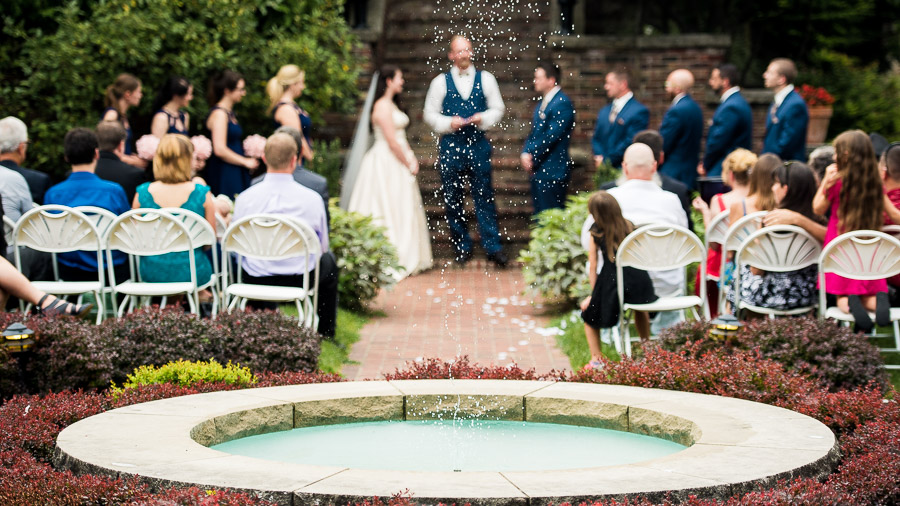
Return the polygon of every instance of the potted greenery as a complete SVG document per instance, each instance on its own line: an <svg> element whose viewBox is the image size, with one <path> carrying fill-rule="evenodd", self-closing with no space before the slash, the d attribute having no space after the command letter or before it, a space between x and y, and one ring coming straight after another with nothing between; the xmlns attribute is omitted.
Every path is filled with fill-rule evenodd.
<svg viewBox="0 0 900 506"><path fill-rule="evenodd" d="M832 105L835 99L825 88L803 84L798 91L806 102L809 110L809 123L807 131L807 144L822 144L825 140L827 134L829 123L833 113Z"/></svg>

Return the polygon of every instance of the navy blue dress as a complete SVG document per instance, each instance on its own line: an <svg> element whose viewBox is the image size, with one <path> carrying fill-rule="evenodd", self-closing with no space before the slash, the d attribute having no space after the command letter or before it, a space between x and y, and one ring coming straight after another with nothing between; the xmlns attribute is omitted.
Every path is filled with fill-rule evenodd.
<svg viewBox="0 0 900 506"><path fill-rule="evenodd" d="M179 119L182 125L186 127L186 117L184 112L179 111L177 116L171 114L167 111L163 109L159 109L156 114L162 113L167 116L168 128L166 133L175 134L179 134L189 136L187 128L183 130L176 127Z"/></svg>
<svg viewBox="0 0 900 506"><path fill-rule="evenodd" d="M238 194L249 188L251 180L249 171L244 167L228 163L218 157L213 152L206 164L206 180L214 195L224 194L232 199ZM233 111L226 111L229 119L228 124L226 142L227 147L239 155L244 156L242 142L243 132L241 127L238 123ZM210 114L221 107L215 106L210 110Z"/></svg>
<svg viewBox="0 0 900 506"><path fill-rule="evenodd" d="M279 102L272 111L273 124L274 123L276 129L284 125L275 120L275 115L279 107L286 105L290 105L298 115L301 128L301 132L307 143L311 148L312 144L311 134L312 122L309 114L296 104L292 102ZM305 163L302 157L299 162L301 166Z"/></svg>
<svg viewBox="0 0 900 506"><path fill-rule="evenodd" d="M116 114L116 121L120 122L125 129L126 135L124 150L124 154L129 155L133 154L134 150L133 148L134 142L132 129L127 121L127 117L123 118L116 108L109 107L102 112L101 121L103 121L108 111L114 111Z"/></svg>

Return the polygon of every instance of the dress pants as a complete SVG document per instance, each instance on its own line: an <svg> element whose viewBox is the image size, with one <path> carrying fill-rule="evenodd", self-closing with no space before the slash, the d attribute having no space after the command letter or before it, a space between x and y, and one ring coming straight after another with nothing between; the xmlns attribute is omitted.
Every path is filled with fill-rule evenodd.
<svg viewBox="0 0 900 506"><path fill-rule="evenodd" d="M558 208L564 208L568 181L567 179L558 180L531 178L531 192L532 196L534 213L535 215L547 209Z"/></svg>

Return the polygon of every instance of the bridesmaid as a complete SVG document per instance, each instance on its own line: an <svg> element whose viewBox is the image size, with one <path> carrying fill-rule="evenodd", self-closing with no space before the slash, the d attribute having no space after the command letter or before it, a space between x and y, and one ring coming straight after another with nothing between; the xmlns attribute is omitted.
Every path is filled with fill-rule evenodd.
<svg viewBox="0 0 900 506"><path fill-rule="evenodd" d="M133 133L127 115L127 109L139 105L142 97L142 88L141 81L131 74L121 73L112 84L107 87L104 99L106 107L102 116L102 121L118 121L126 129L125 154L121 160L131 165L141 168L147 168L148 162L133 154L134 150L134 142Z"/></svg>
<svg viewBox="0 0 900 506"><path fill-rule="evenodd" d="M313 153L311 147L311 130L312 124L309 114L295 103L305 89L305 72L295 65L289 64L281 67L275 77L270 79L266 88L270 101L269 111L273 116L275 127L287 126L295 128L301 131L303 135L301 150L301 163L305 160L310 162L313 158Z"/></svg>
<svg viewBox="0 0 900 506"><path fill-rule="evenodd" d="M189 81L183 77L175 76L169 78L164 86L160 91L154 103L154 108L156 112L153 117L151 125L151 134L161 139L166 133L180 134L188 137L190 117L188 113L181 110L188 107L193 97L193 87Z"/></svg>
<svg viewBox="0 0 900 506"><path fill-rule="evenodd" d="M208 96L209 103L215 104L211 109L206 121L206 125L210 133L210 138L213 148L213 152L206 164L206 179L214 195L223 194L233 199L237 195L250 186L250 171L256 168L259 163L257 159L244 156L242 142L243 132L233 111L234 105L242 100L246 92L244 79L239 73L229 70L224 70L213 77L210 82Z"/></svg>

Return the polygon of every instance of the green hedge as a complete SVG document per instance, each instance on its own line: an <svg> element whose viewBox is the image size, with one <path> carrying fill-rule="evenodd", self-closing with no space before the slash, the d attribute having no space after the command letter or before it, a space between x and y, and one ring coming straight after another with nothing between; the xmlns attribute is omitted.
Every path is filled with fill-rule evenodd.
<svg viewBox="0 0 900 506"><path fill-rule="evenodd" d="M120 72L130 72L142 80L145 94L140 106L129 113L136 137L149 132L152 103L158 89L169 75L184 75L195 84L195 97L190 108L192 133L199 132L208 109L205 93L208 76L223 68L232 68L245 75L248 94L236 110L246 133L268 134L272 129L264 83L285 63L294 63L305 69L308 88L301 100L316 120L327 110L349 111L356 104L359 63L353 52L356 41L343 21L341 0L108 0L101 2L67 2L55 7L53 2L10 0L9 11L5 2L2 20L4 44L0 45L0 68L4 69L0 92L3 115L16 115L28 123L32 144L27 165L58 175L63 174L62 137L70 127L95 125L101 116L104 90Z"/></svg>

